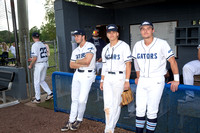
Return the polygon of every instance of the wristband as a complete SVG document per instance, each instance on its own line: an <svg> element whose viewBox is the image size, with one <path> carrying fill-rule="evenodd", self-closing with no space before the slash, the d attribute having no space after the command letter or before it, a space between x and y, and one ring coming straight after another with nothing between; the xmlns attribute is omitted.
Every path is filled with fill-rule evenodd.
<svg viewBox="0 0 200 133"><path fill-rule="evenodd" d="M174 81L179 81L179 74L174 74Z"/></svg>
<svg viewBox="0 0 200 133"><path fill-rule="evenodd" d="M100 82L101 82L105 81L101 79Z"/></svg>
<svg viewBox="0 0 200 133"><path fill-rule="evenodd" d="M129 79L125 79L125 82L129 82Z"/></svg>

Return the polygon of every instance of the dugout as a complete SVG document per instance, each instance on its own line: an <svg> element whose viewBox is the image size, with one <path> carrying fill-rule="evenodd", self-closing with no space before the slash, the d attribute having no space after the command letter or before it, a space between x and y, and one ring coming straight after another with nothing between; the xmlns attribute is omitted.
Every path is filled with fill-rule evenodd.
<svg viewBox="0 0 200 133"><path fill-rule="evenodd" d="M184 64L192 60L197 59L197 51L196 46L200 43L199 39L200 35L199 29L200 23L200 9L197 3L191 1L186 3L186 2L177 3L173 1L169 0L130 0L97 0L93 1L89 0L81 0L81 1L102 6L102 8L79 5L76 3L63 0L56 0L54 5L55 9L56 29L57 38L59 46L59 66L61 71L70 72L69 63L71 57L72 47L71 43L72 39L71 34L72 31L78 28L84 29L86 32L88 40L91 36L92 30L96 27L100 27L112 23L114 23L120 26L120 38L129 44L133 46L134 35L139 36L139 31L132 30L138 26L142 21L147 20L151 21L155 24L157 24L159 28L155 27L157 31L160 29L160 33L156 34L158 35L162 34L161 38L170 41L170 45L172 45L176 51L176 55L180 73L182 73L182 68ZM176 32L176 28L181 28L178 30Z"/></svg>

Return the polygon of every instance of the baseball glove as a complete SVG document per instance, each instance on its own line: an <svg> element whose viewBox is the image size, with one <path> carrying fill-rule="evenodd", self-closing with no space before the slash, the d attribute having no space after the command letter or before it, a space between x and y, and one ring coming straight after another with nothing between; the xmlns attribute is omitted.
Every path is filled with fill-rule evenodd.
<svg viewBox="0 0 200 133"><path fill-rule="evenodd" d="M132 102L134 98L133 99L133 94L130 87L129 89L128 87L128 90L123 91L122 95L121 93L122 99L121 106L127 105Z"/></svg>

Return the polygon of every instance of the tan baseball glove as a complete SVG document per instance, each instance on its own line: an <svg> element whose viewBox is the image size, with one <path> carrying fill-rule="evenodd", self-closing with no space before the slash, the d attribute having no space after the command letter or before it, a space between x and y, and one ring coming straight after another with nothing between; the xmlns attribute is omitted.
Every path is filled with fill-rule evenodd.
<svg viewBox="0 0 200 133"><path fill-rule="evenodd" d="M131 90L131 88L130 88L127 90L123 91L122 95L121 93L122 99L121 106L127 105L132 102L134 98L133 99L133 94Z"/></svg>

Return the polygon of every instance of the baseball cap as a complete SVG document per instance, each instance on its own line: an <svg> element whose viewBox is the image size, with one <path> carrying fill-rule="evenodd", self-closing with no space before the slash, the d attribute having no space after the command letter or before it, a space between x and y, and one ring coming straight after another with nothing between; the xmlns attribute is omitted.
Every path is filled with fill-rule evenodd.
<svg viewBox="0 0 200 133"><path fill-rule="evenodd" d="M152 23L148 21L145 21L140 24L140 28L145 25L148 25L152 27L153 29L154 27Z"/></svg>
<svg viewBox="0 0 200 133"><path fill-rule="evenodd" d="M118 27L114 24L109 24L106 28L107 33L108 32L113 31L118 31Z"/></svg>
<svg viewBox="0 0 200 133"><path fill-rule="evenodd" d="M33 32L32 35L32 37L39 37L40 36L38 32Z"/></svg>
<svg viewBox="0 0 200 133"><path fill-rule="evenodd" d="M73 35L86 35L85 31L80 29L79 30L75 30L73 33Z"/></svg>

